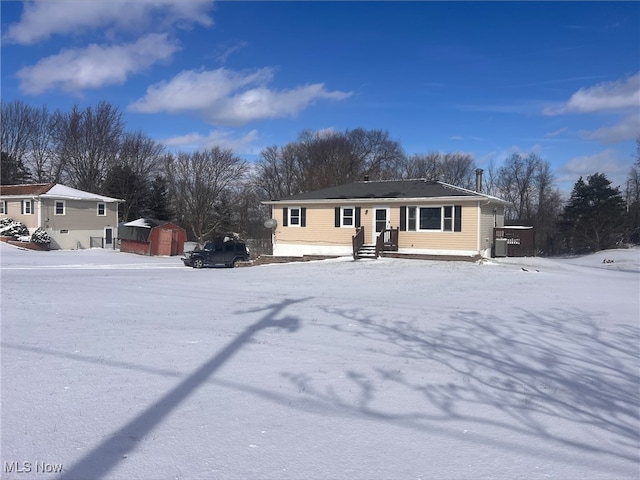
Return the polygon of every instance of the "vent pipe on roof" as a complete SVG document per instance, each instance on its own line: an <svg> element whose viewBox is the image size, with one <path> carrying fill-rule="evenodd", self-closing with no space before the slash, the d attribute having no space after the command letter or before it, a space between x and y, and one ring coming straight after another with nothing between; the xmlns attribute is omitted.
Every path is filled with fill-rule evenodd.
<svg viewBox="0 0 640 480"><path fill-rule="evenodd" d="M476 176L476 192L481 193L482 191L482 185L483 169L478 168L475 170Z"/></svg>

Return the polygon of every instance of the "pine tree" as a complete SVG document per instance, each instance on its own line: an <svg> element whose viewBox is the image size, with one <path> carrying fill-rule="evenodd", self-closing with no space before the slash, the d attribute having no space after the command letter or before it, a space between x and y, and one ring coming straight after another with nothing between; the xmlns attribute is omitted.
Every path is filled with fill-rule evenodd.
<svg viewBox="0 0 640 480"><path fill-rule="evenodd" d="M597 251L614 247L621 241L624 232L625 216L625 207L624 200L618 188L613 188L605 174L596 173L588 177L586 184L580 176L573 189L568 203L565 207L561 222L561 226L568 249L573 252L580 252Z"/></svg>
<svg viewBox="0 0 640 480"><path fill-rule="evenodd" d="M166 178L160 175L157 175L152 182L147 202L147 207L145 211L145 216L156 219L168 221L173 219L174 214L170 205L168 184Z"/></svg>
<svg viewBox="0 0 640 480"><path fill-rule="evenodd" d="M17 159L12 155L5 151L1 152L0 175L1 175L0 184L5 185L16 185L29 183L31 180L31 174L20 159Z"/></svg>

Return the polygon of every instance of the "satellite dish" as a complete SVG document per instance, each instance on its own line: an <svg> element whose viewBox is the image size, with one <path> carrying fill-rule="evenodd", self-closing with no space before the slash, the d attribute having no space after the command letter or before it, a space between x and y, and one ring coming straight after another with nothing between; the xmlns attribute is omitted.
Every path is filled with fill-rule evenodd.
<svg viewBox="0 0 640 480"><path fill-rule="evenodd" d="M269 219L264 222L264 226L267 228L275 228L277 225L277 220L272 218L270 219Z"/></svg>

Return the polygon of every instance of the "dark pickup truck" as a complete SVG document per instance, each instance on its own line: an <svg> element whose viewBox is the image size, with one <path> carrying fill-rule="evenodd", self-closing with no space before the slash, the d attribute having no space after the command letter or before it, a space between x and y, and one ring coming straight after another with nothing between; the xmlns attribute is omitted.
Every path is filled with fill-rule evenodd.
<svg viewBox="0 0 640 480"><path fill-rule="evenodd" d="M249 251L243 242L231 240L224 242L214 242L212 241L206 242L203 249L184 252L182 259L185 266L190 266L194 268L201 268L211 266L223 266L233 268L238 261L249 261Z"/></svg>

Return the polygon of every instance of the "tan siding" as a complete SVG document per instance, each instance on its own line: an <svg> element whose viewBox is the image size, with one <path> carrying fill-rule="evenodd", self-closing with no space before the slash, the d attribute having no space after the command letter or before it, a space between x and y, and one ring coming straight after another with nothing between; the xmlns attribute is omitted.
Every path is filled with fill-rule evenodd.
<svg viewBox="0 0 640 480"><path fill-rule="evenodd" d="M22 209L22 199L16 200L7 199L7 213L2 217L9 217L16 221L24 224L30 231L34 231L38 226L38 200L33 200L33 213L30 215L24 215L21 213Z"/></svg>
<svg viewBox="0 0 640 480"><path fill-rule="evenodd" d="M312 205L306 206L306 227L283 227L283 207L302 207L302 204L275 205L273 213L278 225L275 231L275 241L281 243L307 245L337 245L350 246L356 228L336 228L334 208L348 205L336 202L335 204ZM462 205L462 232L399 232L399 248L413 248L417 249L477 251L478 233L478 202L463 204ZM392 228L400 227L400 206L365 202L357 204L347 204L351 206L357 206L361 208L361 223L365 228L368 242L373 224L373 207L390 207L389 222ZM442 205L439 203L423 203L416 206L432 205Z"/></svg>
<svg viewBox="0 0 640 480"><path fill-rule="evenodd" d="M340 205L323 205L321 206L306 206L306 227L291 226L283 227L283 206L275 206L274 217L278 223L275 234L277 242L293 244L334 245L351 245L352 237L355 233L355 228L335 228L335 217L334 208ZM301 207L301 205L287 205L287 208Z"/></svg>
<svg viewBox="0 0 640 480"><path fill-rule="evenodd" d="M494 216L493 210L494 205L482 205L481 210L480 244L480 249L483 250L492 248L493 238Z"/></svg>
<svg viewBox="0 0 640 480"><path fill-rule="evenodd" d="M97 216L97 201L75 200L65 200L65 215L55 215L55 200L49 198L43 202L43 221L49 220L47 226L53 230L69 229L67 230L92 230L101 229L107 226L111 226L117 229L117 203L106 203L106 216Z"/></svg>
<svg viewBox="0 0 640 480"><path fill-rule="evenodd" d="M436 250L477 250L477 227L478 223L477 218L477 204L462 205L462 219L461 232L415 232L407 231L399 233L399 248L435 249ZM399 208L398 210L398 223L399 221Z"/></svg>

